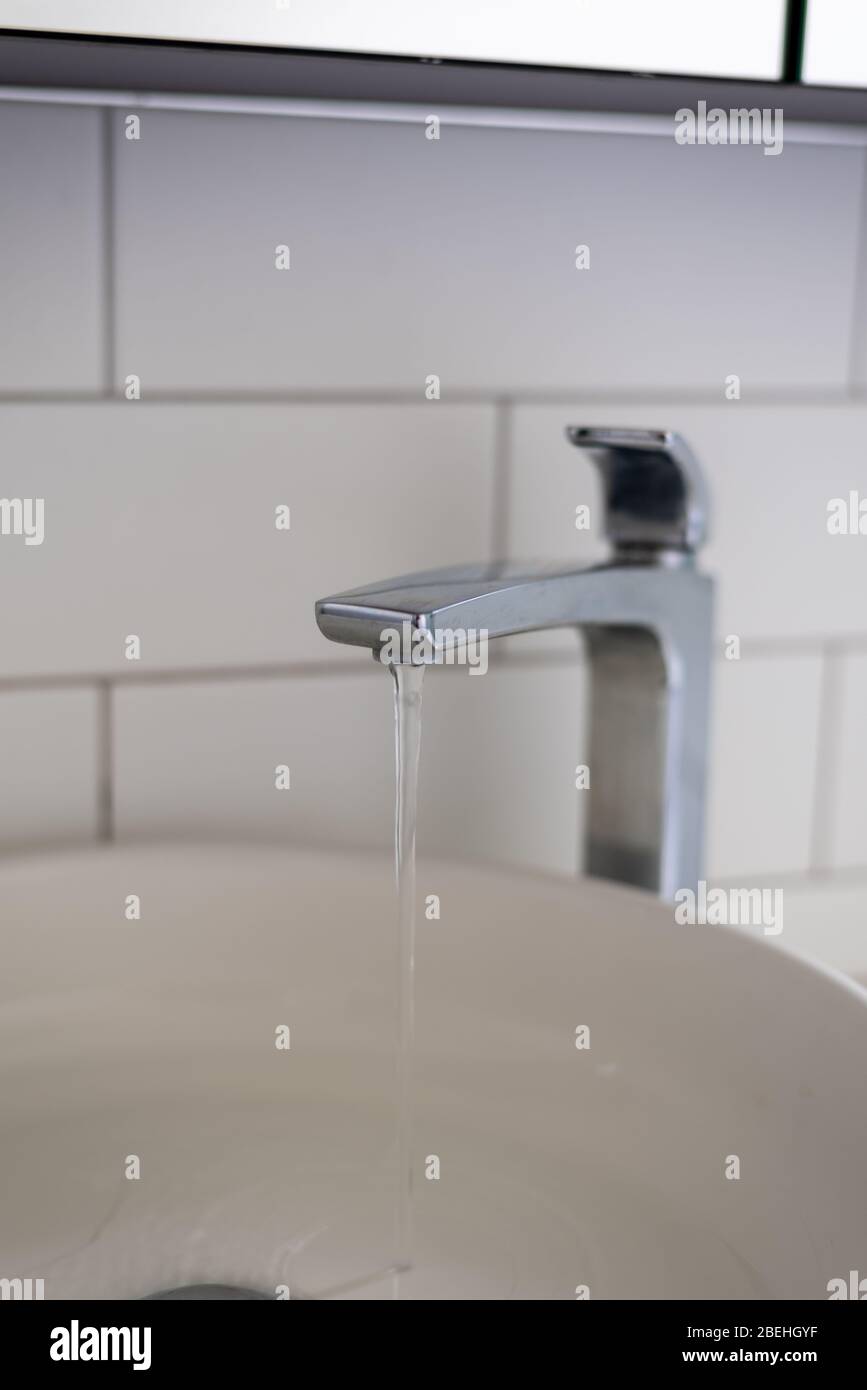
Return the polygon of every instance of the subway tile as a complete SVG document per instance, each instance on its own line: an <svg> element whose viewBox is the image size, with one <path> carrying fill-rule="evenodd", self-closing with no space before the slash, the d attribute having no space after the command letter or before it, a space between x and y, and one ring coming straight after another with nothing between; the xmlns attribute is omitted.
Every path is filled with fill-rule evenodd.
<svg viewBox="0 0 867 1390"><path fill-rule="evenodd" d="M136 669L289 662L364 660L355 650L325 641L314 624L313 604L324 595L401 572L489 557L494 407L426 403L417 406L147 405L142 401L93 404L0 407L6 496L45 498L44 543L27 547L22 536L0 536L0 578L4 594L16 596L0 608L0 646L5 674L88 671L130 672L123 645L127 634L141 638L141 660ZM275 529L275 507L290 507L290 530Z"/></svg>
<svg viewBox="0 0 867 1390"><path fill-rule="evenodd" d="M97 390L103 386L103 233L100 112L94 109L1 101L0 106L0 185L3 202L2 255L0 259L0 300L3 306L3 330L0 336L0 393Z"/></svg>
<svg viewBox="0 0 867 1390"><path fill-rule="evenodd" d="M118 236L118 381L137 373L145 389L399 389L423 393L427 377L439 376L444 400L452 390L585 390L612 386L722 389L728 374L740 374L745 390L777 386L838 387L846 382L863 154L855 148L789 143L771 160L756 146L682 147L666 136L534 131L442 125L440 140L426 140L424 119L412 124L142 111L140 140L125 139L123 110L115 123ZM576 270L577 246L590 247L590 267ZM275 268L279 246L289 247L289 269Z"/></svg>
<svg viewBox="0 0 867 1390"><path fill-rule="evenodd" d="M714 671L707 864L709 875L733 877L770 872L785 873L806 871L810 864L812 817L819 722L821 656L817 653L716 661Z"/></svg>
<svg viewBox="0 0 867 1390"><path fill-rule="evenodd" d="M471 675L466 669L434 669L425 676L419 827L419 852L573 874L581 862L579 837L584 821L584 791L576 790L576 766L587 759L585 671L576 650L574 663L524 668L492 664L484 676Z"/></svg>
<svg viewBox="0 0 867 1390"><path fill-rule="evenodd" d="M590 458L566 442L563 431L567 423L671 428L679 431L693 448L707 477L710 493L711 535L700 562L717 579L717 633L719 637L807 639L867 633L867 536L828 534L828 502L855 492L867 499L867 406L750 405L747 399L703 406L670 400L656 404L618 404L590 398L574 404L517 407L513 416L509 492L509 551L512 556L536 555L585 563L599 557L603 523L601 494ZM591 507L592 532L574 531L575 507L588 502Z"/></svg>
<svg viewBox="0 0 867 1390"><path fill-rule="evenodd" d="M117 817L120 836L238 837L385 850L391 843L393 803L392 689L386 675L373 669L364 673L120 688L116 696ZM586 759L586 672L580 660L570 664L492 665L485 676L472 676L464 669L435 669L425 676L419 822L419 855L490 861L569 874L579 865L584 806L575 785L575 767ZM803 870L808 867L819 678L818 658L784 657L718 664L714 735L711 757L708 872L715 876ZM290 767L290 790L278 793L273 784L276 765Z"/></svg>
<svg viewBox="0 0 867 1390"><path fill-rule="evenodd" d="M830 770L833 795L828 810L830 821L828 840L829 867L867 866L867 725L864 720L867 707L867 654L858 651L840 655L838 673L835 678L836 708L833 713L834 765ZM862 538L862 543L867 545L867 538Z"/></svg>
<svg viewBox="0 0 867 1390"><path fill-rule="evenodd" d="M394 802L393 682L371 666L364 674L124 688L117 692L115 710L117 827L120 838L254 839L392 853ZM442 856L576 872L579 799L574 774L581 744L581 672L574 670L512 671L505 666L474 678L466 669L436 669L425 675L419 819L419 852L422 863ZM289 790L275 789L275 767L289 767Z"/></svg>
<svg viewBox="0 0 867 1390"><path fill-rule="evenodd" d="M0 764L3 770L3 796L0 805L0 850L89 840L95 836L97 821L97 696L92 689L0 691Z"/></svg>
<svg viewBox="0 0 867 1390"><path fill-rule="evenodd" d="M121 688L116 695L117 816L121 836L241 837L386 850L390 844L393 797L393 732L390 682L374 670L350 675ZM430 671L425 679L418 845L422 859L443 856L572 873L580 862L579 839L585 811L575 784L575 766L586 759L586 672L579 662L495 667L477 678L463 669ZM709 800L708 872L714 876L803 871L808 867L819 679L818 658L785 657L718 664ZM274 790L274 767L290 766L290 791Z"/></svg>
<svg viewBox="0 0 867 1390"><path fill-rule="evenodd" d="M116 803L118 838L235 839L360 848L388 852L391 847L394 788L393 686L387 672L373 669L362 674L125 688L117 692L115 711ZM277 790L276 768L289 768L289 788Z"/></svg>

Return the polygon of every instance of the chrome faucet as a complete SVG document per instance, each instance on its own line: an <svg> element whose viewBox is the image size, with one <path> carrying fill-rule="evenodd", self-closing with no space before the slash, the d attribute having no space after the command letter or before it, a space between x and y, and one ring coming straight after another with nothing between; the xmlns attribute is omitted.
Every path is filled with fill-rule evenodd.
<svg viewBox="0 0 867 1390"><path fill-rule="evenodd" d="M669 431L568 427L567 439L590 455L601 473L610 559L584 568L523 569L507 565L453 568L408 575L325 598L316 604L316 621L330 640L368 647L378 657L388 634L408 624L436 642L439 632L486 631L489 638L541 629L575 626L584 632L590 668L589 795L584 868L589 874L649 889L666 898L699 882L702 866L713 611L713 580L695 570L695 555L706 537L708 508L705 485L698 463L681 436Z"/></svg>

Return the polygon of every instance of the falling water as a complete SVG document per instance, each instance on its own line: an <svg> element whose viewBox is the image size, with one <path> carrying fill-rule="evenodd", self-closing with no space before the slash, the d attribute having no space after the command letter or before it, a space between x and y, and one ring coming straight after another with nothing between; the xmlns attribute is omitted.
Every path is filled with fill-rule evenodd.
<svg viewBox="0 0 867 1390"><path fill-rule="evenodd" d="M398 946L399 1000L397 1070L398 1126L398 1180L395 1265L399 1271L411 1267L413 1250L412 1209L412 1082L414 1039L414 984L416 872L415 853L421 723L421 703L424 665L391 665L395 683L395 746L396 768L395 867L398 904Z"/></svg>

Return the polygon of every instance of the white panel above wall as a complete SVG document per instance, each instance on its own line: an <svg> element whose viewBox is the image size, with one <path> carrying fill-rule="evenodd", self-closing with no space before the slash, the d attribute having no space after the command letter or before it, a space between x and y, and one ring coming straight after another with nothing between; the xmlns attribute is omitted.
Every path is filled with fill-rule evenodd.
<svg viewBox="0 0 867 1390"><path fill-rule="evenodd" d="M672 138L469 128L442 123L439 141L425 138L425 125L141 111L140 139L126 139L123 109L115 118L118 227L119 381L134 372L147 390L397 390L423 393L427 376L439 375L445 400L451 391L698 388L722 392L727 374L739 373L745 388L842 386L846 382L863 156L859 149L788 142L777 157L750 146L680 146ZM590 269L576 269L576 246L590 247ZM278 246L289 247L289 269L275 268Z"/></svg>
<svg viewBox="0 0 867 1390"><path fill-rule="evenodd" d="M721 401L719 406L698 406L673 399L637 405L590 399L570 405L517 407L513 415L509 539L509 552L515 556L575 557L580 563L599 556L603 521L597 475L588 455L567 444L563 432L566 424L670 428L679 431L693 448L708 479L711 505L711 541L702 553L702 566L718 580L716 629L720 638L732 634L745 639L809 639L867 633L867 535L828 533L828 504L834 499L848 500L852 490L867 501L867 406L750 405L746 386L741 400ZM574 531L575 506L591 503L593 532Z"/></svg>
<svg viewBox="0 0 867 1390"><path fill-rule="evenodd" d="M867 12L860 0L811 0L808 5L804 50L803 74L806 82L824 85L862 88L867 86Z"/></svg>
<svg viewBox="0 0 867 1390"><path fill-rule="evenodd" d="M315 625L313 606L317 597L409 570L489 558L494 460L494 407L448 405L440 401L410 406L148 405L143 402L1 407L0 434L6 496L44 498L44 542L30 547L14 533L0 538L0 651L6 675L289 662L364 660L357 650L325 641ZM126 660L123 639L131 633L141 638L141 662ZM275 508L290 506L290 530L275 529Z"/></svg>
<svg viewBox="0 0 867 1390"><path fill-rule="evenodd" d="M5 0L4 21L6 25L91 33L281 47L449 57L493 61L775 78L779 75L782 45L784 0L726 0L725 7L702 8L687 0L593 0L521 0L504 5L501 0L440 0L433 6L401 0L365 0L365 4L323 4L321 0L275 0L268 6L214 4L214 0L111 0L42 0L34 17L32 0Z"/></svg>
<svg viewBox="0 0 867 1390"><path fill-rule="evenodd" d="M3 309L0 336L0 394L16 392L95 391L103 387L103 231L100 111L92 109L0 101L0 305Z"/></svg>

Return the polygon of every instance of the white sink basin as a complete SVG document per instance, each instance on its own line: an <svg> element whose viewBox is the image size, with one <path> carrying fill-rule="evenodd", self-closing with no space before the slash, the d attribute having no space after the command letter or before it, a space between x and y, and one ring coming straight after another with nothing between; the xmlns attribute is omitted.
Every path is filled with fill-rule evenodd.
<svg viewBox="0 0 867 1390"><path fill-rule="evenodd" d="M45 1297L134 1298L166 1288L210 1282L336 1298L575 1299L577 1289L593 1298L828 1298L827 1282L867 1268L867 1132L862 1098L867 1038L867 992L733 928L675 925L672 911L642 894L601 884L421 864L418 893L441 896L441 921L419 921L415 1139L416 1269L398 1280L381 1274L391 1262L396 1182L394 1084L396 929L390 865L367 858L224 846L98 850L7 862L0 870L3 965L0 1001L0 1277L45 1279ZM142 921L124 919L129 894L141 895ZM290 1027L290 1050L274 1047L280 1024ZM575 1048L576 1028L590 1028L590 1049ZM140 1158L141 1178L124 1176L131 1155ZM438 1181L424 1176L431 1155L441 1161Z"/></svg>

